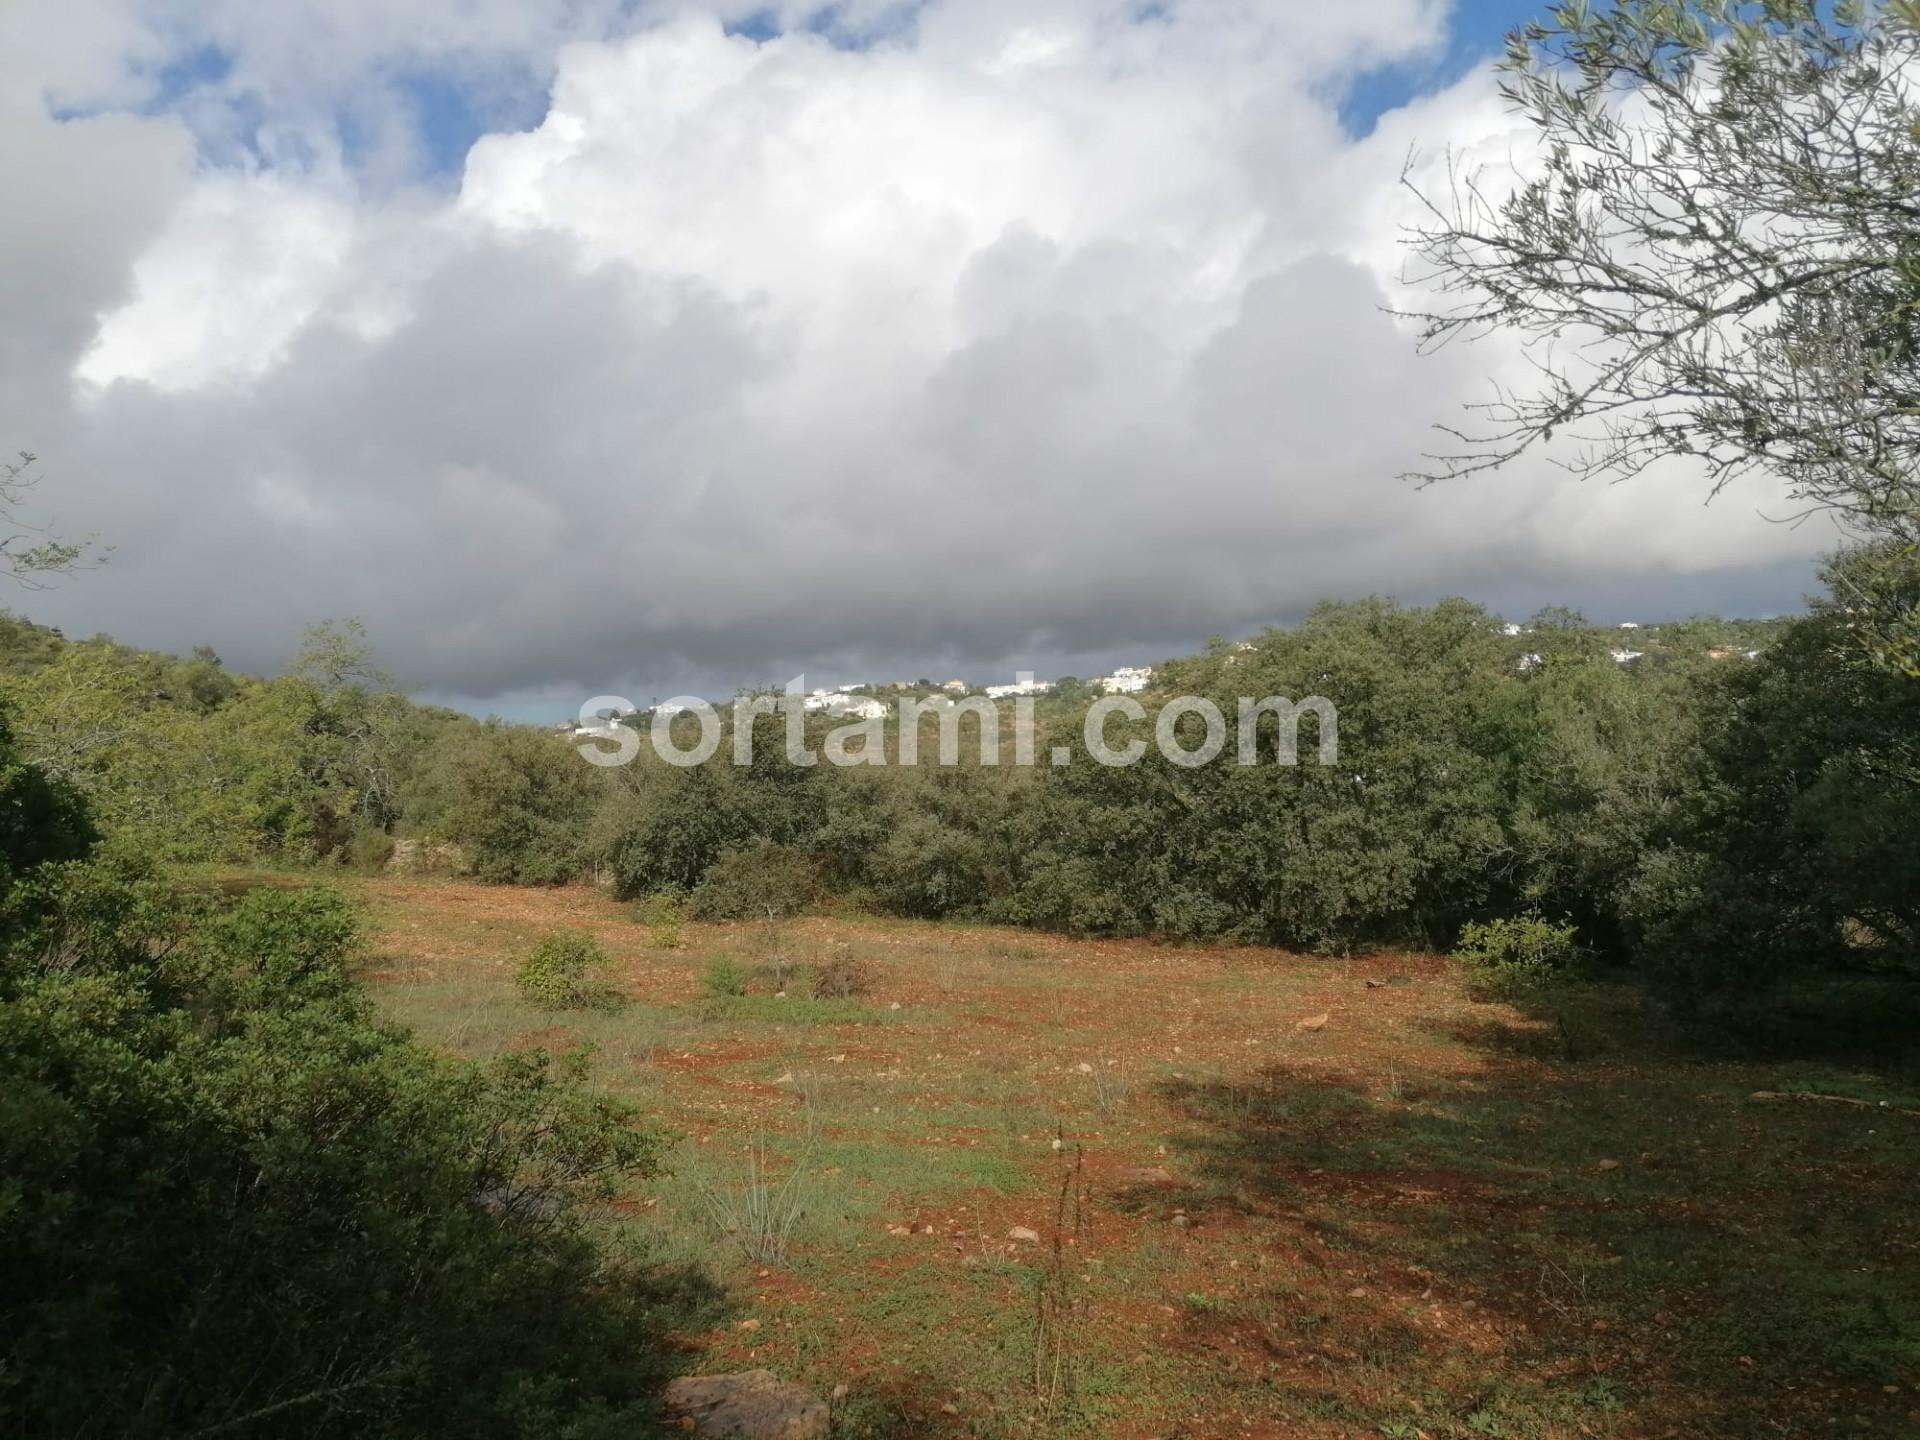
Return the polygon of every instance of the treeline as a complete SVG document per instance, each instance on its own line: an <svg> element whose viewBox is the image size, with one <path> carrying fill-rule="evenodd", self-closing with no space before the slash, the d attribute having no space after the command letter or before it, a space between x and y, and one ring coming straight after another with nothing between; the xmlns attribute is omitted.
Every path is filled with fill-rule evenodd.
<svg viewBox="0 0 1920 1440"><path fill-rule="evenodd" d="M715 918L829 902L924 918L966 917L1100 934L1251 941L1333 952L1397 945L1450 948L1467 924L1529 916L1570 927L1582 955L1632 966L1689 1004L1812 979L1876 984L1920 977L1920 681L1888 661L1872 637L1912 614L1920 568L1910 551L1884 548L1837 558L1808 614L1782 623L1691 621L1624 631L1592 628L1567 611L1547 611L1518 631L1464 600L1413 609L1378 600L1321 606L1299 625L1162 665L1146 705L1182 693L1213 698L1227 717L1232 756L1237 697L1324 695L1339 709L1339 764L1316 765L1309 719L1298 764L1173 766L1154 750L1127 768L1092 764L1081 736L1084 692L1041 702L1036 767L932 764L844 768L790 764L771 716L748 768L732 765L730 743L698 768L667 766L646 750L624 769L593 768L553 733L414 707L379 681L353 631L322 629L286 678L232 678L207 654L179 662L94 643L45 647L5 681L26 751L170 856L380 864L400 838L486 881L544 884L594 876L628 897L673 890ZM1072 764L1045 763L1053 744L1072 748Z"/></svg>

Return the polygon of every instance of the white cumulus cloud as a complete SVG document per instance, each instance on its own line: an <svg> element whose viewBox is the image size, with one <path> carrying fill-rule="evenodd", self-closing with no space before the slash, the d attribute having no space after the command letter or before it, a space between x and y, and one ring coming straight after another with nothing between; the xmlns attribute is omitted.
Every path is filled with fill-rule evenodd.
<svg viewBox="0 0 1920 1440"><path fill-rule="evenodd" d="M253 6L129 7L93 0L18 32L60 84L18 82L7 100L46 206L7 242L11 264L45 271L0 355L0 441L47 455L66 520L120 546L114 564L37 606L52 619L154 645L209 641L240 663L271 665L307 619L358 613L409 684L485 703L568 708L561 697L625 688L639 698L811 670L823 679L1150 660L1206 637L1292 617L1321 595L1466 593L1509 607L1565 597L1644 610L1791 604L1821 536L1769 523L1754 491L1706 507L1695 477L1672 472L1623 487L1577 486L1543 460L1421 493L1396 478L1516 354L1498 343L1421 358L1389 306L1404 297L1397 230L1414 212L1399 177L1411 146L1430 178L1451 149L1497 167L1524 155L1525 133L1479 73L1387 116L1361 141L1338 122L1341 87L1367 67L1430 53L1443 39L1443 5L949 0L843 7L823 33L795 9L770 39L728 32L750 7L408 4L295 7L274 27ZM532 84L545 113L484 135L444 180L419 171L429 120L402 121L394 75L433 62L470 89L476 113ZM203 80L184 86L161 57L200 54ZM80 250L59 234L92 216Z"/></svg>

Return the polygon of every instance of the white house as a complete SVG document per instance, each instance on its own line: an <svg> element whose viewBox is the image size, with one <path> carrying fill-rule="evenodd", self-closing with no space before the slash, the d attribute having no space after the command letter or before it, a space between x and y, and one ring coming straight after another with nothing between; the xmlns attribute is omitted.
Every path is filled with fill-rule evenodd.
<svg viewBox="0 0 1920 1440"><path fill-rule="evenodd" d="M1121 667L1111 674L1096 681L1104 693L1111 695L1137 693L1146 689L1153 672L1151 667Z"/></svg>
<svg viewBox="0 0 1920 1440"><path fill-rule="evenodd" d="M1616 663L1623 664L1642 658L1644 652L1625 648L1615 648L1610 651L1611 657Z"/></svg>
<svg viewBox="0 0 1920 1440"><path fill-rule="evenodd" d="M849 716L864 720L884 717L888 711L887 705L876 698L826 690L814 690L803 699L803 709L808 712L822 712L837 716Z"/></svg>
<svg viewBox="0 0 1920 1440"><path fill-rule="evenodd" d="M1048 692L1052 687L1052 682L1033 680L1028 680L1009 684L985 687L985 693L988 698L996 700L1009 697L1037 695Z"/></svg>

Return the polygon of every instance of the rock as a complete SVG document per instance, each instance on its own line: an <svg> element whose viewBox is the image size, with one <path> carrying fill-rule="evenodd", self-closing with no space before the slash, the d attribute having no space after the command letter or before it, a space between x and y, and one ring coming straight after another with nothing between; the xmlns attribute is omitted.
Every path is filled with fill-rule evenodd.
<svg viewBox="0 0 1920 1440"><path fill-rule="evenodd" d="M1302 1031L1316 1032L1325 1028L1331 1019L1330 1012L1303 1019L1298 1022L1296 1028Z"/></svg>
<svg viewBox="0 0 1920 1440"><path fill-rule="evenodd" d="M1192 1223L1191 1219L1183 1212L1175 1212L1170 1221L1171 1225L1175 1228L1184 1230L1190 1227Z"/></svg>
<svg viewBox="0 0 1920 1440"><path fill-rule="evenodd" d="M1014 1226L1006 1233L1009 1240L1027 1243L1039 1243L1041 1237L1035 1230L1024 1226Z"/></svg>
<svg viewBox="0 0 1920 1440"><path fill-rule="evenodd" d="M1084 1074L1093 1074L1094 1068L1089 1062L1082 1062L1076 1067L1078 1072Z"/></svg>
<svg viewBox="0 0 1920 1440"><path fill-rule="evenodd" d="M666 1386L661 1399L668 1414L685 1428L690 1420L692 1433L713 1440L827 1440L831 1418L827 1404L805 1388L780 1379L767 1369L733 1374L675 1379Z"/></svg>
<svg viewBox="0 0 1920 1440"><path fill-rule="evenodd" d="M1601 1172L1607 1172L1620 1168L1620 1161L1609 1158L1598 1161L1594 1169Z"/></svg>

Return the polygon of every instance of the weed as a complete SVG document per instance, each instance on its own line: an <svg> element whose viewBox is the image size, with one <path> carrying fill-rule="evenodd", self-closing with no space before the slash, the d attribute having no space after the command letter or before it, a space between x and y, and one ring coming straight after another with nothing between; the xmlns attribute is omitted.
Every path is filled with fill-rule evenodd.
<svg viewBox="0 0 1920 1440"><path fill-rule="evenodd" d="M1055 1220L1047 1260L1036 1286L1033 1383L1036 1406L1043 1419L1050 1419L1071 1400L1074 1390L1082 1320L1074 1280L1076 1266L1069 1257L1069 1238L1077 1259L1083 1226L1084 1195L1084 1153L1077 1144L1061 1152L1064 1161L1055 1209Z"/></svg>
<svg viewBox="0 0 1920 1440"><path fill-rule="evenodd" d="M1094 1068L1090 1076L1097 1107L1103 1115L1110 1117L1122 1109L1134 1089L1130 1070L1125 1064L1110 1061L1104 1066Z"/></svg>
<svg viewBox="0 0 1920 1440"><path fill-rule="evenodd" d="M685 902L678 893L669 889L648 894L635 908L635 920L650 928L652 943L658 949L677 950L685 946L684 926L687 918Z"/></svg>
<svg viewBox="0 0 1920 1440"><path fill-rule="evenodd" d="M852 955L848 947L841 945L835 954L815 970L811 982L812 995L817 999L851 999L870 995L877 979L870 965Z"/></svg>
<svg viewBox="0 0 1920 1440"><path fill-rule="evenodd" d="M777 1183L770 1176L764 1139L748 1146L746 1183L736 1191L703 1185L699 1195L715 1225L741 1248L750 1260L766 1265L785 1264L793 1231L807 1210L806 1158L804 1154Z"/></svg>
<svg viewBox="0 0 1920 1440"><path fill-rule="evenodd" d="M738 997L747 994L747 972L730 956L720 956L709 963L702 974L701 983L707 993L716 998Z"/></svg>

